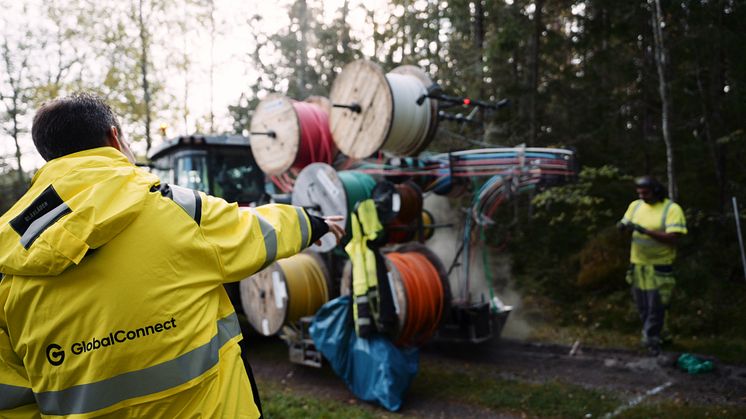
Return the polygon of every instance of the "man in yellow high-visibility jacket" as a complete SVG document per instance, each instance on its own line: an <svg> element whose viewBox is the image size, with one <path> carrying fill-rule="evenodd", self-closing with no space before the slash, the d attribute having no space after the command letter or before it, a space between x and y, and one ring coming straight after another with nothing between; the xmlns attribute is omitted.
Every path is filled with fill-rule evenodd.
<svg viewBox="0 0 746 419"><path fill-rule="evenodd" d="M40 154L48 161L37 173L28 192L0 219L0 392L0 417L89 417L96 416L158 418L196 417L211 418L260 418L261 410L240 355L240 332L236 315L222 284L240 280L280 258L297 253L331 229L339 240L344 231L331 221L308 215L302 208L286 205L267 205L248 210L199 192L163 183L154 175L137 168L112 110L97 97L83 94L44 103L35 116L31 135Z"/></svg>
<svg viewBox="0 0 746 419"><path fill-rule="evenodd" d="M675 282L672 264L676 257L676 245L680 237L687 234L685 216L680 206L666 197L665 189L654 177L644 176L636 179L635 184L639 199L631 203L618 225L619 229L633 232L630 256L630 266L625 280L631 285L634 299L643 324L642 337L643 343L655 356L660 352L665 322L665 317L670 301Z"/></svg>

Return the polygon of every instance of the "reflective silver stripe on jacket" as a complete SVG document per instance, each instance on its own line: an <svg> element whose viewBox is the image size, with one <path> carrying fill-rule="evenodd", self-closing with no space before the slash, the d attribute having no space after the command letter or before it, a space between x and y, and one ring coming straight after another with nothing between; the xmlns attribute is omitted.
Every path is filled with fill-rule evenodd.
<svg viewBox="0 0 746 419"><path fill-rule="evenodd" d="M261 231L263 236L266 255L265 261L260 270L264 268L275 261L277 254L277 237L276 232L273 226L253 208L247 208L256 217L259 222Z"/></svg>
<svg viewBox="0 0 746 419"><path fill-rule="evenodd" d="M233 313L217 322L218 332L209 342L174 359L140 370L130 372L97 382L79 385L62 390L34 393L41 413L49 415L67 415L87 413L108 407L125 400L156 393L181 385L202 375L217 364L219 349L228 341L241 333L237 315Z"/></svg>
<svg viewBox="0 0 746 419"><path fill-rule="evenodd" d="M665 232L666 230L666 223L668 212L670 208L673 203L671 200L668 200L665 206L664 206L662 218L661 223L661 230Z"/></svg>
<svg viewBox="0 0 746 419"><path fill-rule="evenodd" d="M186 213L199 224L201 220L201 198L196 190L190 189L175 185L169 185L172 193L172 198L179 206L183 208Z"/></svg>
<svg viewBox="0 0 746 419"><path fill-rule="evenodd" d="M24 248L28 249L32 241L37 238L40 234L63 215L64 215L72 211L66 203L62 203L44 215L33 222L23 234L20 241Z"/></svg>
<svg viewBox="0 0 746 419"><path fill-rule="evenodd" d="M300 226L301 236L301 248L304 248L310 246L309 239L310 239L309 232L309 226L306 217L305 212L302 208L296 207L295 209L298 217L298 221Z"/></svg>
<svg viewBox="0 0 746 419"><path fill-rule="evenodd" d="M36 403L31 388L2 384L0 384L0 410L8 410L17 408L26 405Z"/></svg>

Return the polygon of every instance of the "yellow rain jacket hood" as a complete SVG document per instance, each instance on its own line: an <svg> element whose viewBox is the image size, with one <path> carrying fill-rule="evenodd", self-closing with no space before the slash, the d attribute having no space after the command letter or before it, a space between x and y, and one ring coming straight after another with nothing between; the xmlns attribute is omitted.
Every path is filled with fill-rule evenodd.
<svg viewBox="0 0 746 419"><path fill-rule="evenodd" d="M85 151L51 161L36 173L31 188L0 220L0 241L3 251L0 255L0 272L7 275L52 276L58 275L70 266L80 262L89 249L95 249L105 244L130 224L140 211L151 187L159 183L159 179L154 175L139 170L114 148L106 147L98 149ZM23 217L31 217L36 212L47 210L55 203L60 219L52 225L26 250L10 220L16 217L21 224ZM65 203L39 198L46 191L46 197L65 196ZM76 208L76 212L70 212L69 208Z"/></svg>
<svg viewBox="0 0 746 419"><path fill-rule="evenodd" d="M310 244L312 223L303 209L286 205L268 205L248 210L193 190L160 183L157 177L132 165L115 148L105 147L76 153L50 161L37 173L28 192L0 219L0 383L0 417L164 417L247 418L260 416L238 346L241 336L236 315L222 284L245 278L279 258L291 256Z"/></svg>

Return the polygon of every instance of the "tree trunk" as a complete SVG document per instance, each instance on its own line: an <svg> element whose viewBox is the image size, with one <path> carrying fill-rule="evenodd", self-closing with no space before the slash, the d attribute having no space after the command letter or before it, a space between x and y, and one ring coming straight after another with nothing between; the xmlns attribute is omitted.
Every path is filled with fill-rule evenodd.
<svg viewBox="0 0 746 419"><path fill-rule="evenodd" d="M22 90L23 71L26 67L27 63L27 56L24 56L18 74L14 76L10 47L9 46L6 39L3 39L2 50L3 59L9 84L12 92L10 96L3 96L0 91L0 100L10 99L10 105L6 103L7 113L11 117L12 129L8 132L13 139L15 148L15 158L17 162L17 173L19 186L24 184L25 180L25 175L22 167L21 150L19 142L20 129L18 120L20 111L19 106L23 99L21 98Z"/></svg>
<svg viewBox="0 0 746 419"><path fill-rule="evenodd" d="M214 117L214 70L215 66L214 62L215 40L216 33L215 24L215 0L210 0L209 16L210 26L210 57L209 86L210 92L209 115L210 133L215 134Z"/></svg>
<svg viewBox="0 0 746 419"><path fill-rule="evenodd" d="M182 58L184 78L183 91L183 110L184 130L184 134L189 134L189 127L188 123L189 119L189 107L188 103L189 93L189 70L190 60L188 52L188 47L187 36L188 32L187 23L189 20L186 0L183 1L182 21Z"/></svg>
<svg viewBox="0 0 746 419"><path fill-rule="evenodd" d="M670 121L670 98L668 94L668 86L665 71L667 63L666 51L663 39L662 26L663 19L660 0L653 0L652 11L652 25L654 42L655 60L659 81L659 93L661 101L661 126L663 138L666 147L668 184L669 196L672 200L676 200L678 196L677 184L675 174L675 170L673 148L669 125Z"/></svg>
<svg viewBox="0 0 746 419"><path fill-rule="evenodd" d="M477 82L475 95L476 95L484 91L484 75L483 66L484 51L483 53L485 31L484 22L484 8L482 0L476 0L474 3L475 14L474 12L474 23L473 27L474 31L474 46L477 52L474 64L475 68L475 77L477 77ZM482 117L484 116L481 109Z"/></svg>
<svg viewBox="0 0 746 419"><path fill-rule="evenodd" d="M711 111L708 105L708 100L707 93L703 85L701 78L701 69L697 63L696 76L697 86L700 97L702 129L702 136L706 142L709 150L713 165L719 193L718 200L718 208L721 214L725 211L726 199L724 160L721 149L717 144L712 134L711 119Z"/></svg>
<svg viewBox="0 0 746 419"><path fill-rule="evenodd" d="M476 0L474 3L475 12L474 19L474 43L476 48L481 52L483 48L485 31L484 26L484 6L481 0Z"/></svg>
<svg viewBox="0 0 746 419"><path fill-rule="evenodd" d="M299 98L306 96L307 69L307 38L309 30L308 17L308 6L306 0L300 0L298 17L299 23L299 31L297 56L297 60L296 64L298 69L297 84Z"/></svg>
<svg viewBox="0 0 746 419"><path fill-rule="evenodd" d="M25 181L25 175L22 166L22 155L20 146L19 142L19 138L20 130L18 126L18 101L17 92L14 92L13 99L13 103L12 122L13 126L12 131L12 136L14 141L15 149L15 158L16 158L18 167L17 174L19 185L20 188L24 183Z"/></svg>
<svg viewBox="0 0 746 419"><path fill-rule="evenodd" d="M152 143L150 127L151 125L151 102L148 78L148 33L143 16L143 12L144 0L139 0L138 18L141 46L141 54L140 65L142 77L143 98L145 109L145 129L146 153L150 151Z"/></svg>
<svg viewBox="0 0 746 419"><path fill-rule="evenodd" d="M540 49L540 43L543 30L542 16L544 0L537 0L535 3L534 20L534 35L532 40L531 49L530 91L529 102L530 130L529 145L536 145L537 141L539 120L538 122L538 87L539 71Z"/></svg>

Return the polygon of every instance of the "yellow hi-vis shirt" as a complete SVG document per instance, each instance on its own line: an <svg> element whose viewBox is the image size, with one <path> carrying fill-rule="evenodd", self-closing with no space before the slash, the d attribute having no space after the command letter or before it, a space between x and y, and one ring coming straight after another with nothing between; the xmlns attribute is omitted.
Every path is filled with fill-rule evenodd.
<svg viewBox="0 0 746 419"><path fill-rule="evenodd" d="M621 222L630 222L641 226L648 230L674 233L687 234L687 230L685 218L683 211L679 205L667 198L651 205L646 203L642 200L633 201L629 206ZM650 265L671 265L676 257L676 250L675 246L668 245L655 240L648 235L634 231L632 235L632 241L630 255L631 264Z"/></svg>
<svg viewBox="0 0 746 419"><path fill-rule="evenodd" d="M103 416L121 418L253 418L259 416L238 346L241 335L236 315L222 284L245 278L276 259L291 256L310 244L311 223L303 209L287 205L269 205L246 210L217 198L176 186L162 185L157 177L132 165L115 148L105 147L81 152L50 161L37 173L28 192L0 220L0 333L0 417L84 417Z"/></svg>

